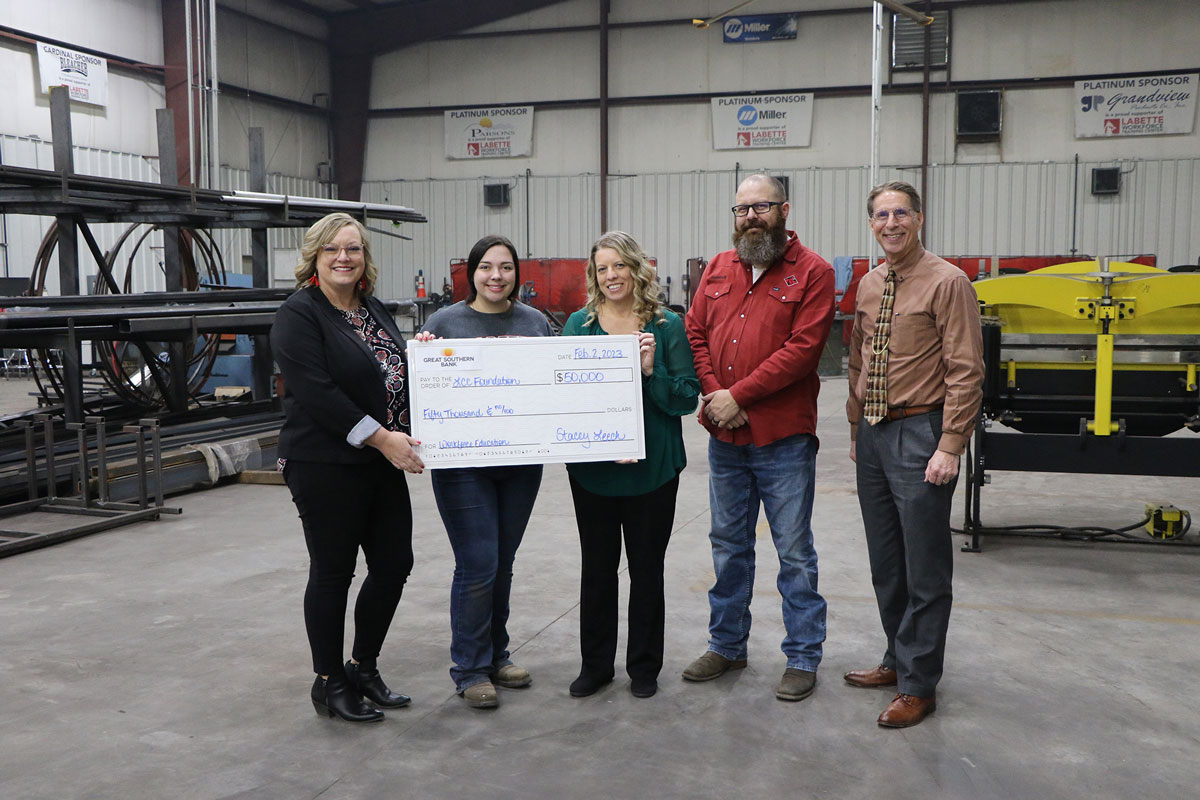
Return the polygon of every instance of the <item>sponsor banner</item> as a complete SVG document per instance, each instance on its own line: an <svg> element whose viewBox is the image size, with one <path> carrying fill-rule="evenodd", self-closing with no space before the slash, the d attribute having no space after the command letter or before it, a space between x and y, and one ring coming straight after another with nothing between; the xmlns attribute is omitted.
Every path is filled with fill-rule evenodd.
<svg viewBox="0 0 1200 800"><path fill-rule="evenodd" d="M71 100L103 106L107 104L107 59L43 42L36 42L41 87L41 91L48 94L52 86L67 86Z"/></svg>
<svg viewBox="0 0 1200 800"><path fill-rule="evenodd" d="M1092 138L1192 133L1194 129L1197 85L1200 74L1192 73L1075 82L1075 137Z"/></svg>
<svg viewBox="0 0 1200 800"><path fill-rule="evenodd" d="M813 93L796 94L712 98L711 103L714 150L783 147L808 147L811 140Z"/></svg>
<svg viewBox="0 0 1200 800"><path fill-rule="evenodd" d="M798 15L785 13L728 17L723 24L723 42L736 44L797 39Z"/></svg>
<svg viewBox="0 0 1200 800"><path fill-rule="evenodd" d="M444 112L444 130L446 159L474 159L525 156L532 155L533 106L470 109Z"/></svg>

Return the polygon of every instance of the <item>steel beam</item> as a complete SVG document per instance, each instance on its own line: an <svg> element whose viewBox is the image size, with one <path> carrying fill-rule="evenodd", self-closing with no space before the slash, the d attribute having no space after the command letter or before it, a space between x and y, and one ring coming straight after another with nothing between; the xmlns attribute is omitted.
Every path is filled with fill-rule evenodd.
<svg viewBox="0 0 1200 800"><path fill-rule="evenodd" d="M252 381L252 395L255 400L269 399L271 395L273 362L269 337L266 333L253 336ZM268 254L267 232L264 226L251 228L251 254L253 278L252 285L260 289L269 287L271 282ZM266 181L266 164L263 128L253 126L249 131L250 178L249 187L251 191L263 193L267 192Z"/></svg>

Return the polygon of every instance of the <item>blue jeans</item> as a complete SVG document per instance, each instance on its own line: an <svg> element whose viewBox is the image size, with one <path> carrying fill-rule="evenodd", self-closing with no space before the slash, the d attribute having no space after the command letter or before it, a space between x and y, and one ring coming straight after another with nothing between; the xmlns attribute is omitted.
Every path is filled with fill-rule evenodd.
<svg viewBox="0 0 1200 800"><path fill-rule="evenodd" d="M816 438L800 433L763 446L733 445L711 437L709 444L711 528L710 536L716 581L710 592L710 650L732 660L746 658L751 621L750 606L754 586L756 528L760 499L764 508L780 563L777 586L782 598L782 611L786 635L781 646L789 667L815 672L821 660L826 631L826 601L817 591L818 573L811 524L815 478Z"/></svg>
<svg viewBox="0 0 1200 800"><path fill-rule="evenodd" d="M490 680L498 668L512 663L509 658L507 624L513 563L540 487L542 465L444 469L432 471L433 492L455 556L450 607L452 632L451 655L454 666L449 671L459 693L473 685Z"/></svg>

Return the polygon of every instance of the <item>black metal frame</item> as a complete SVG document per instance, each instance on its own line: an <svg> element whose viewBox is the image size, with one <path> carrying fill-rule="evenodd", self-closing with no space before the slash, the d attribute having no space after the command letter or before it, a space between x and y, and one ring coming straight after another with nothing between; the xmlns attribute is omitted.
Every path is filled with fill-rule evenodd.
<svg viewBox="0 0 1200 800"><path fill-rule="evenodd" d="M142 418L137 424L124 426L122 431L135 434L138 493L136 503L110 501L105 429L103 417L87 417L85 423L68 423L67 427L76 434L79 452L78 473L79 496L63 497L58 495L59 485L55 459L54 426L50 414L38 414L34 421L43 425L46 497L39 497L36 470L36 426L25 419L17 423L24 428L28 500L0 506L0 518L39 512L57 513L99 518L94 521L50 532L0 529L0 558L24 552L140 521L158 519L162 513L180 514L182 509L164 506L161 443L158 420ZM97 498L92 498L90 488L91 472L87 439L87 424L95 426L97 466ZM149 478L152 469L154 478L154 497L151 505ZM147 463L147 435L150 440L150 464Z"/></svg>
<svg viewBox="0 0 1200 800"><path fill-rule="evenodd" d="M329 213L340 210L365 222L368 217L396 222L427 222L426 218L415 210L399 206L265 194L265 160L261 127L250 129L251 192L213 190L178 185L174 156L173 116L165 109L158 113L161 184L76 174L73 163L69 97L65 87L50 88L51 125L54 151L54 171L0 165L0 212L56 216L60 294L64 296L79 296L79 243L81 236L110 292L118 290L105 258L88 226L89 222L135 222L202 229L238 228L251 230L253 284L260 291L269 285L266 232L268 228L305 227ZM62 385L63 413L67 422L80 423L84 416L81 341L103 337L100 332L77 329L70 319L63 330L45 331L36 341L12 342L11 347L53 347L63 352ZM165 365L154 364L155 378L171 410L183 410L187 406L186 366L180 337L166 337L170 357ZM255 332L254 397L260 400L270 398L271 362L266 328ZM167 291L174 294L183 289L179 236L166 235L163 258ZM108 338L132 341L141 348L148 367L153 360L144 345L153 336L125 334Z"/></svg>
<svg viewBox="0 0 1200 800"><path fill-rule="evenodd" d="M987 471L1028 471L1079 474L1098 474L1176 477L1200 477L1200 437L1155 437L1117 435L1099 438L1088 434L996 433L986 430L991 421L981 418L977 424L972 444L968 446L966 460L963 532L971 538L961 546L964 552L981 552L980 539L982 535L1008 535L1047 538L1062 538L1059 534L988 527L980 520L981 490L987 482ZM1200 546L1200 541L1169 539L1101 538L1090 536L1074 537L1113 543L1146 544L1191 547Z"/></svg>

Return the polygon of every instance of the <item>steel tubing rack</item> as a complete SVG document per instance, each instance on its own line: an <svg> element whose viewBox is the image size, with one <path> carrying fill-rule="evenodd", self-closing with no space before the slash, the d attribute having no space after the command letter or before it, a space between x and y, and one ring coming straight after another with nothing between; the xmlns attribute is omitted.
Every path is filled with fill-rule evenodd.
<svg viewBox="0 0 1200 800"><path fill-rule="evenodd" d="M157 420L145 419L123 427L122 431L135 435L137 502L118 502L110 499L106 433L103 417L88 417L85 423L69 423L67 428L76 434L78 453L78 491L61 497L53 424L49 415L41 414L35 420L43 429L45 460L45 497L39 496L36 466L36 425L23 422L27 466L27 499L0 507L0 519L36 513L52 513L91 518L90 521L50 531L28 530L12 528L0 529L0 558L140 521L157 519L163 513L180 514L182 509L164 506L161 438ZM87 443L87 424L95 427L98 476L96 498L90 492L90 449ZM147 436L150 443L149 456L147 452Z"/></svg>

